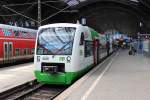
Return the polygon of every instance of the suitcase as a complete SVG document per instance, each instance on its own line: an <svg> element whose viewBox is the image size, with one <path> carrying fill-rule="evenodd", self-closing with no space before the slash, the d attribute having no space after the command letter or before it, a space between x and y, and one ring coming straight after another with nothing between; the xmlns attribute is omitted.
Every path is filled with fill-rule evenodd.
<svg viewBox="0 0 150 100"><path fill-rule="evenodd" d="M130 49L129 54L130 55L132 55L132 51Z"/></svg>

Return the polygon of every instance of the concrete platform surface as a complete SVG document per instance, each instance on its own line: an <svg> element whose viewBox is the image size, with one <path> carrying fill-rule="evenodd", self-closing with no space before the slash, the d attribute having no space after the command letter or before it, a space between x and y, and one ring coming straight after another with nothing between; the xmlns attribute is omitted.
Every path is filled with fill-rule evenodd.
<svg viewBox="0 0 150 100"><path fill-rule="evenodd" d="M34 68L33 63L30 63L26 64L22 64L8 67L4 68L0 68L0 92L2 92L17 86L32 80L35 79L33 71L34 71Z"/></svg>
<svg viewBox="0 0 150 100"><path fill-rule="evenodd" d="M144 56L140 54L136 54L135 56L129 55L127 50L124 50L117 52L116 56L115 56L106 64L104 64L97 69L96 70L94 73L89 75L87 79L83 82L77 82L80 83L79 86L74 87L74 90L70 88L66 90L66 94L65 92L59 95L55 100L63 100L61 99L70 100L150 100L150 58ZM105 67L104 68L102 71L101 67ZM71 90L69 94L69 89ZM74 85L77 83L73 84Z"/></svg>

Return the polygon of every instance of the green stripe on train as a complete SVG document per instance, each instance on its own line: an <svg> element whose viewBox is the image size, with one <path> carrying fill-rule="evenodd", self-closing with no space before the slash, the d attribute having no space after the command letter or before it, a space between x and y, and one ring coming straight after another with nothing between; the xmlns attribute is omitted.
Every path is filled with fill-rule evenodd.
<svg viewBox="0 0 150 100"><path fill-rule="evenodd" d="M91 27L90 29L92 37L92 39L97 38L99 37L99 33L93 29Z"/></svg>
<svg viewBox="0 0 150 100"><path fill-rule="evenodd" d="M40 71L36 71L34 72L38 82L45 84L67 84L65 85L70 84L82 75L86 73L87 71L91 69L92 66L90 66L88 67L87 68L77 72L69 72L54 74L44 73Z"/></svg>

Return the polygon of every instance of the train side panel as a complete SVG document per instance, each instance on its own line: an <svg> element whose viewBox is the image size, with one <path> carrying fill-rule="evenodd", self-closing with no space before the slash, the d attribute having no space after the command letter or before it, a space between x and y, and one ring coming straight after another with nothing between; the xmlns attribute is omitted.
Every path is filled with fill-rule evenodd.
<svg viewBox="0 0 150 100"><path fill-rule="evenodd" d="M0 65L2 63L4 55L3 54L4 50L3 52L3 42L5 41L0 39Z"/></svg>
<svg viewBox="0 0 150 100"><path fill-rule="evenodd" d="M24 58L24 60L29 58L33 58L33 53L34 53L32 49L34 49L35 45L36 30L29 29L18 27L7 25L0 24L0 64L12 63L18 60L23 60ZM26 50L27 54L24 55L24 49L28 49Z"/></svg>
<svg viewBox="0 0 150 100"><path fill-rule="evenodd" d="M14 54L13 59L17 60L21 59L19 60L24 59L29 59L33 58L33 52L34 54L33 50L34 51L35 40L33 39L23 39L25 40L19 39L21 40L16 40L12 41L14 46L12 47L14 47L13 50L13 56Z"/></svg>
<svg viewBox="0 0 150 100"><path fill-rule="evenodd" d="M86 42L90 43L89 42L93 43L92 42L91 36L91 32L83 26L79 27L78 27L74 41L73 53L72 58L71 67L69 66L66 67L66 84L70 84L76 79L80 76L84 74L86 72L92 67L93 63L93 55L88 56L86 55L85 54L85 47ZM82 34L85 37L83 38L82 39ZM88 45L86 45L86 46L90 46ZM86 40L85 38L86 35Z"/></svg>

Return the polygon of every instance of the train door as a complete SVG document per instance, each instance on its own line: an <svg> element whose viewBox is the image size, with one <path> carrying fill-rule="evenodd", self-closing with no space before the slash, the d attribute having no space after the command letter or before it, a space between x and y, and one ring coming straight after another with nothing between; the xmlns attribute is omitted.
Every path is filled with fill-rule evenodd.
<svg viewBox="0 0 150 100"><path fill-rule="evenodd" d="M4 42L4 61L8 60L8 42Z"/></svg>
<svg viewBox="0 0 150 100"><path fill-rule="evenodd" d="M96 51L97 55L97 65L99 63L100 55L99 53L100 49L99 44L99 40L96 41L97 47L97 53Z"/></svg>
<svg viewBox="0 0 150 100"><path fill-rule="evenodd" d="M80 42L79 46L80 45L79 47L80 51L79 50L80 56L79 60L80 58L80 61L83 61L82 63L84 63L84 60L83 62L84 58L84 41L85 43L84 38L84 33L81 33Z"/></svg>
<svg viewBox="0 0 150 100"><path fill-rule="evenodd" d="M12 42L4 42L4 61L8 60L7 61L13 56L13 47Z"/></svg>
<svg viewBox="0 0 150 100"><path fill-rule="evenodd" d="M93 50L94 48L93 53L94 57L93 55L94 59L94 64L98 64L98 59L99 61L98 57L99 59L99 52L98 54L99 50L98 46L99 44L98 45L99 41L95 39L94 38L93 45Z"/></svg>
<svg viewBox="0 0 150 100"><path fill-rule="evenodd" d="M13 54L13 46L12 42L9 42L8 50L9 48L8 52L9 58L12 58Z"/></svg>

